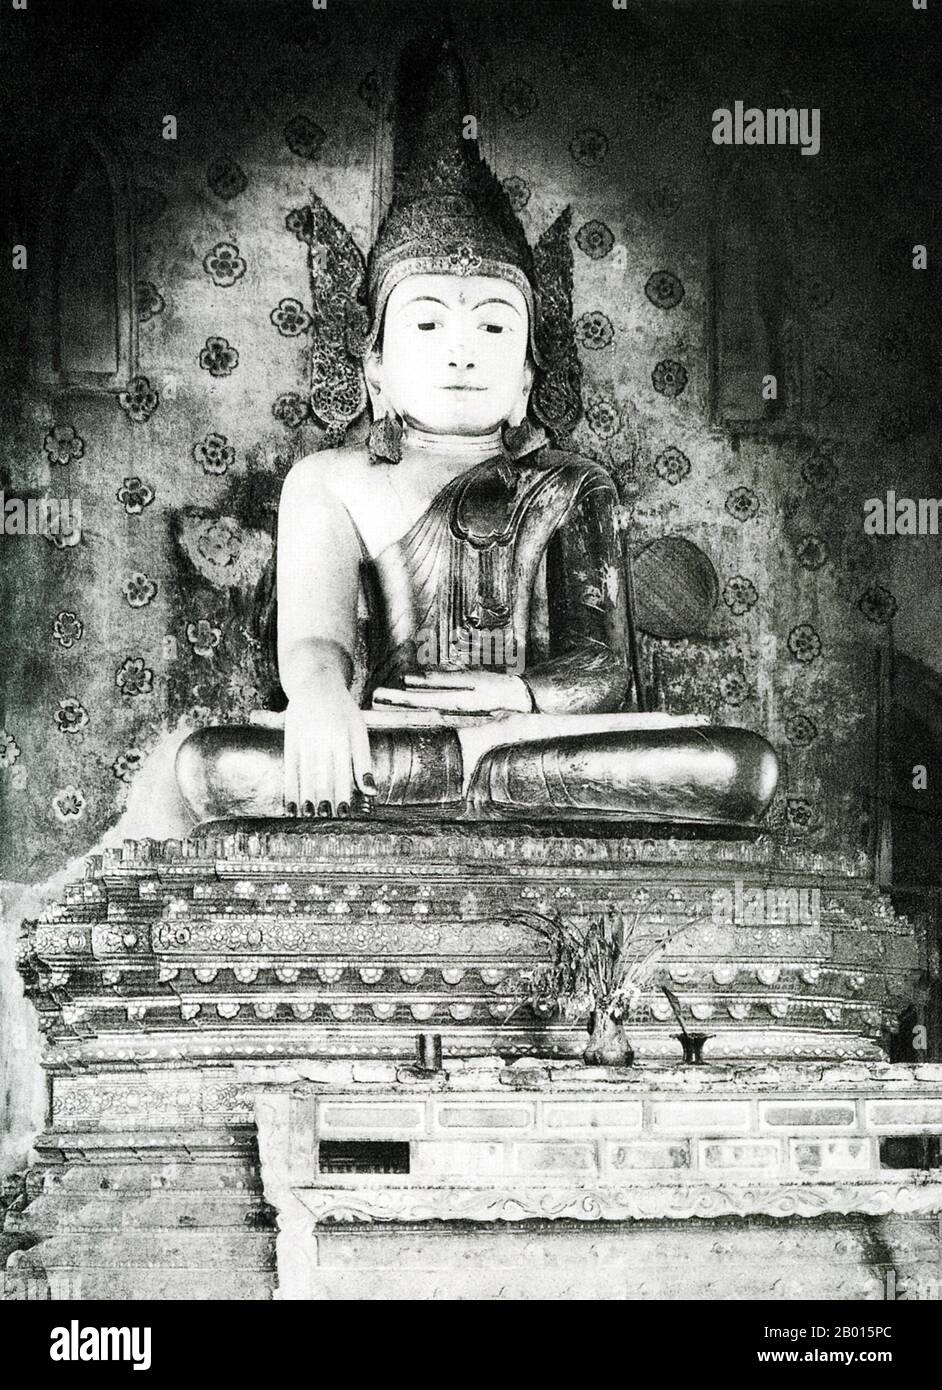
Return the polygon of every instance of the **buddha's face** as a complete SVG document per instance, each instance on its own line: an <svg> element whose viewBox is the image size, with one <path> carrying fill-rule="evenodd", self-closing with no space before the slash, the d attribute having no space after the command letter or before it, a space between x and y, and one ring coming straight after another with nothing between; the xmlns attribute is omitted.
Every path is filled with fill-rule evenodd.
<svg viewBox="0 0 942 1390"><path fill-rule="evenodd" d="M523 418L533 379L528 359L529 323L527 302L519 289L508 281L492 277L462 277L443 274L418 274L405 278L391 292L386 306L381 350L367 360L367 376L378 412L395 412L410 425L442 435L484 435Z"/></svg>

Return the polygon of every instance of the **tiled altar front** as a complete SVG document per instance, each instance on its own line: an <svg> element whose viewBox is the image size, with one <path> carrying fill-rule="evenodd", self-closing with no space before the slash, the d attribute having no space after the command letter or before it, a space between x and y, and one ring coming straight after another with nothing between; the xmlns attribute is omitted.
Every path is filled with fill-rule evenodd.
<svg viewBox="0 0 942 1390"><path fill-rule="evenodd" d="M278 1290L282 1299L565 1298L813 1297L849 1299L939 1295L942 1285L942 1168L915 1168L942 1134L942 1066L754 1064L694 1068L596 1069L569 1063L545 1066L528 1058L504 1068L499 1057L459 1060L434 1079L388 1064L328 1064L300 1070L294 1083L277 1071L254 1092L265 1197L278 1214Z"/></svg>
<svg viewBox="0 0 942 1390"><path fill-rule="evenodd" d="M212 831L185 843L133 843L91 865L60 906L27 929L22 970L45 1032L50 1121L8 1232L21 1242L7 1275L76 1282L85 1297L401 1297L396 1271L411 1260L416 1296L679 1297L732 1280L743 1296L789 1296L788 1260L812 1270L826 1297L871 1297L888 1270L938 1275L942 1070L887 1065L881 1044L910 994L921 948L912 930L869 885L864 863L759 839L645 838L609 828L370 824L276 824ZM642 917L652 931L674 931L661 973L708 1041L706 1067L683 1067L668 1000L653 987L629 1030L640 1065L618 1073L589 1070L578 1061L584 1030L513 1010L506 984L543 949L518 913L594 914L610 908ZM445 1070L430 1077L411 1066L418 1032L442 1035ZM770 905L764 917L740 913L749 900Z"/></svg>

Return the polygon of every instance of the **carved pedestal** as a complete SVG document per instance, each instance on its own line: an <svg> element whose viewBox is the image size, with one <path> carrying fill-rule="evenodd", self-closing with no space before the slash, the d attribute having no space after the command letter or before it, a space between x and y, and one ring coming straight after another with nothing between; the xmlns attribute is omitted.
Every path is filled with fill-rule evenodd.
<svg viewBox="0 0 942 1390"><path fill-rule="evenodd" d="M853 1250L881 1213L936 1211L899 1194L937 1191L907 1172L894 1178L891 1198L878 1156L879 1135L907 1133L909 1099L928 1103L912 1134L942 1132L935 1074L881 1069L883 1032L910 996L920 948L912 929L870 887L861 862L786 848L768 840L639 839L611 828L354 824L276 825L177 842L130 844L96 862L56 909L26 930L22 969L44 1030L51 1105L27 1204L7 1226L29 1248L12 1258L23 1279L79 1282L83 1297L269 1297L275 1287L275 1232L259 1178L256 1118L285 1099L277 1086L307 1077L305 1099L317 1116L304 1161L316 1176L323 1119L316 1088L378 1087L362 1140L385 1143L379 1111L408 1104L424 1118L397 1138L410 1153L409 1192L419 1193L423 1162L456 1164L452 1194L471 1182L470 1207L445 1210L438 1178L406 1219L385 1209L395 1185L370 1173L355 1190L372 1198L353 1218L371 1217L367 1244L337 1246L337 1259L383 1263L395 1243L376 1244L374 1227L434 1220L440 1256L462 1221L474 1221L473 1260L500 1235L501 1260L518 1261L528 1221L557 1237L590 1210L629 1286L651 1221L700 1267L685 1234L719 1221L743 1222L761 1246L797 1211L804 1240L813 1221L851 1224ZM580 915L612 907L641 918L649 932L674 931L662 974L707 1042L708 1067L675 1071L681 1052L667 999L653 986L627 1032L640 1064L621 1084L572 1063L585 1047L584 1029L510 1011L505 982L543 946L514 916L525 910ZM442 1148L435 1087L409 1072L418 1032L441 1034L449 1090L473 1092L485 1112L498 1094L526 1116L523 1138L472 1130ZM557 1140L539 1092L520 1100L514 1060L555 1059L562 1072L544 1077L563 1109L575 1097L596 1115ZM778 1086L765 1066L783 1068L796 1106L828 1079L815 1104L834 1116L803 1128L776 1127L763 1110ZM690 1109L662 1136L659 1108L704 1085L742 1120L703 1130ZM744 1155L756 1158L742 1180L769 1195L738 1207L731 1196ZM562 1165L560 1191L533 1194L540 1158ZM654 1166L640 1186L625 1180L638 1142ZM275 1201L282 1218L281 1244L309 1218ZM578 1266L587 1248L581 1224L567 1236ZM895 1104L902 1119L881 1130L878 1103ZM482 1174L497 1183L482 1207L475 1185ZM828 1194L790 1207L796 1187ZM819 1174L809 1188L805 1153L818 1155ZM865 1184L868 1206L839 1195ZM685 1152L669 1184L656 1174ZM317 1249L334 1237L318 1223ZM846 1177L820 1179L847 1161Z"/></svg>

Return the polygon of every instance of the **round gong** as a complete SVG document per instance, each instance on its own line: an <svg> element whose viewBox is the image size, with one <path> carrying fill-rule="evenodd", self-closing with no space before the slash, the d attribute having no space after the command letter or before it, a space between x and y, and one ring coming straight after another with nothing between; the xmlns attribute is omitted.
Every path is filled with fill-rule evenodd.
<svg viewBox="0 0 942 1390"><path fill-rule="evenodd" d="M718 577L710 559L696 544L682 537L669 536L656 539L642 546L632 557L632 566L636 627L654 637L678 639L704 633L718 601L719 591Z"/></svg>

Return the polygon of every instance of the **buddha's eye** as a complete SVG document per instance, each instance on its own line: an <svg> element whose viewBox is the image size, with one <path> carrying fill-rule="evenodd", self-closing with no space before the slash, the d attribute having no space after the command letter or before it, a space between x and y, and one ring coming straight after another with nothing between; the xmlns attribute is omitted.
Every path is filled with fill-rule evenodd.
<svg viewBox="0 0 942 1390"><path fill-rule="evenodd" d="M426 322L420 322L417 326L420 331L427 332L434 330L438 325L433 321L428 321Z"/></svg>
<svg viewBox="0 0 942 1390"><path fill-rule="evenodd" d="M503 326L495 323L488 323L483 325L485 331L494 334L499 334L504 331Z"/></svg>

